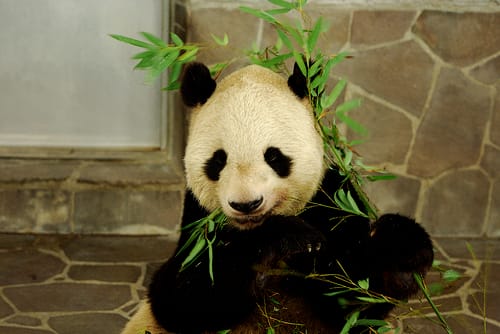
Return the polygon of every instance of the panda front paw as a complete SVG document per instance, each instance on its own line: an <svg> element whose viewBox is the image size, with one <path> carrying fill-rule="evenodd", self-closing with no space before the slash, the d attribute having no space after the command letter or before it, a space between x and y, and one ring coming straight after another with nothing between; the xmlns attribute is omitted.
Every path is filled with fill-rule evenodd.
<svg viewBox="0 0 500 334"><path fill-rule="evenodd" d="M414 273L425 275L432 265L434 256L432 243L429 236L422 226L421 226L412 219L398 214L387 214L380 217L372 226L370 248L370 265L373 278L373 282L377 287L378 291L398 299L405 299L418 290L418 286L414 278Z"/></svg>
<svg viewBox="0 0 500 334"><path fill-rule="evenodd" d="M264 225L266 230L262 233L267 236L263 241L261 251L264 257L263 261L270 265L274 265L279 262L285 263L289 266L302 271L308 271L314 262L315 258L325 249L326 243L325 237L321 232L305 222L301 218L294 216L272 216L265 221Z"/></svg>

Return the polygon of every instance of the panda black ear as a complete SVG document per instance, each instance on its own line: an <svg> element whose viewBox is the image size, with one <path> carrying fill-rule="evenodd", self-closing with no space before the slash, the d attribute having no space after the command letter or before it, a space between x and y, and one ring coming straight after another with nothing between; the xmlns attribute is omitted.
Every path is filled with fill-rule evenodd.
<svg viewBox="0 0 500 334"><path fill-rule="evenodd" d="M193 107L199 104L201 105L205 103L215 90L216 86L216 81L211 77L209 69L204 64L195 62L186 65L181 83L180 91L184 104L190 107Z"/></svg>
<svg viewBox="0 0 500 334"><path fill-rule="evenodd" d="M288 78L288 85L291 90L301 99L302 99L310 94L309 93L307 87L307 81L305 77L302 73L297 63L295 63L292 75Z"/></svg>

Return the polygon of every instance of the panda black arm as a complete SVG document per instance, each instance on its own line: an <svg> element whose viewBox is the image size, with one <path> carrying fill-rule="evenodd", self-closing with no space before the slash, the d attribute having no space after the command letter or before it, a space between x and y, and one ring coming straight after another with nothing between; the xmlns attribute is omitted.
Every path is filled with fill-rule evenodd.
<svg viewBox="0 0 500 334"><path fill-rule="evenodd" d="M251 289L255 274L251 268L256 256L252 252L255 248L253 244L253 234L244 234L237 230L227 227L217 233L217 243L214 248L213 257L213 269L215 277L215 285L211 280L209 273L209 260L207 251L201 254L197 261L182 269L182 264L191 249L187 249L179 253L180 249L185 246L192 232L183 228L174 256L161 266L154 275L149 288L148 295L153 314L160 325L171 332L200 332L208 330L220 330L228 328L244 319L254 307L255 303ZM181 228L207 216L210 213L200 206L192 192L188 189L185 196L183 216Z"/></svg>

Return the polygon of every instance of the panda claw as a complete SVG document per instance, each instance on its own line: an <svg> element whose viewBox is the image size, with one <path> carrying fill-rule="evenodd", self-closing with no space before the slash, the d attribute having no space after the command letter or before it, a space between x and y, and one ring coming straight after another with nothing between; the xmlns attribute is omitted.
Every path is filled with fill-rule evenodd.
<svg viewBox="0 0 500 334"><path fill-rule="evenodd" d="M320 251L320 250L322 246L321 242L319 242L316 244L315 251Z"/></svg>
<svg viewBox="0 0 500 334"><path fill-rule="evenodd" d="M308 253L311 253L312 251L312 244L307 244L307 249Z"/></svg>

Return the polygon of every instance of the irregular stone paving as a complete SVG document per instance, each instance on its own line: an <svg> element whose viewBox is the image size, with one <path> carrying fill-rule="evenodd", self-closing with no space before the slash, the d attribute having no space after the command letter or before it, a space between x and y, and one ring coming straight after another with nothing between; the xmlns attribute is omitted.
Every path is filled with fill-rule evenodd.
<svg viewBox="0 0 500 334"><path fill-rule="evenodd" d="M118 333L135 310L140 299L144 297L147 284L154 269L172 253L176 243L164 237L37 236L0 234L0 334L109 334ZM500 242L496 240L464 239L440 239L435 241L437 258L442 268L458 270L463 276L453 283L446 284L440 277L439 271L434 270L428 275L427 284L441 283L442 293L433 299L455 334L486 333L499 333L500 327ZM402 329L402 333L446 333L435 321L436 317L421 295L398 309L389 320Z"/></svg>

